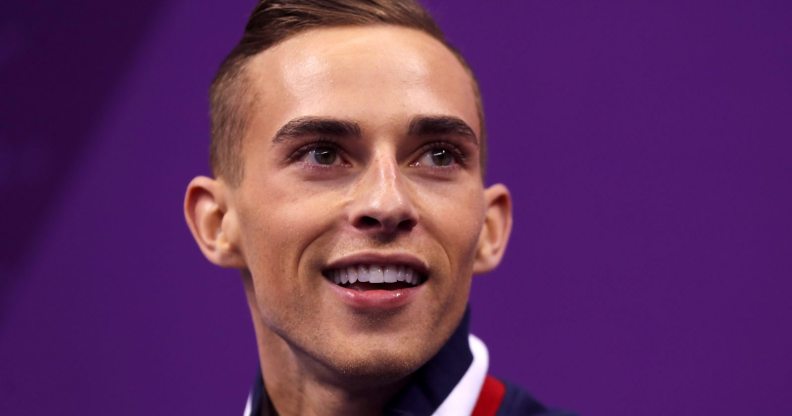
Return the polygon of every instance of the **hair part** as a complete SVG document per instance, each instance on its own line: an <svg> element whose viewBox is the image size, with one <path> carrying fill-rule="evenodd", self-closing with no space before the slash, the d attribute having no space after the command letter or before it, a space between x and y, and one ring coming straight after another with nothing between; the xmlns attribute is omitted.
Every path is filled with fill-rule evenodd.
<svg viewBox="0 0 792 416"><path fill-rule="evenodd" d="M214 176L225 180L232 185L237 185L243 178L242 143L249 117L249 112L257 98L250 85L246 67L252 57L299 33L313 29L346 26L393 25L419 30L438 40L455 55L471 77L479 120L481 165L483 176L486 158L486 138L483 108L478 83L471 69L460 53L448 43L439 27L428 12L416 0L261 0L251 14L241 39L221 64L210 88L210 112L211 130L210 165Z"/></svg>

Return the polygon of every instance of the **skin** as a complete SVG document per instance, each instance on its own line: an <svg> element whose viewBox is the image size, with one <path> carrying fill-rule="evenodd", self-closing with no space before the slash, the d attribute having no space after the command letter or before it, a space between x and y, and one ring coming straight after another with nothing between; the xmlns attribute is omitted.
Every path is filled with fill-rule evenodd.
<svg viewBox="0 0 792 416"><path fill-rule="evenodd" d="M509 193L503 185L484 187L479 159L479 124L471 78L456 58L443 45L422 32L390 25L317 29L298 34L252 58L246 70L256 98L243 141L243 179L234 187L221 178L196 177L188 186L184 209L188 224L205 256L216 265L240 269L254 324L267 391L280 414L376 414L403 385L406 377L428 361L442 346L459 323L467 304L472 275L489 271L499 263L512 225ZM323 274L333 262L359 254L415 258L427 267L427 280L413 291L409 301L396 307L361 307L348 304ZM304 120L319 120L356 126L357 131L323 131L283 128L305 125ZM426 119L455 120L470 131L458 128L410 131L411 122Z"/></svg>

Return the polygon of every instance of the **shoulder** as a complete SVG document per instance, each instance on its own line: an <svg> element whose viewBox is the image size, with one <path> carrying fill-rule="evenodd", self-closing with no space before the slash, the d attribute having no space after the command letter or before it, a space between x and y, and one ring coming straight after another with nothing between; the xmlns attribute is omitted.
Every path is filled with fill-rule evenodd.
<svg viewBox="0 0 792 416"><path fill-rule="evenodd" d="M493 416L574 416L574 414L569 412L548 408L541 403L530 394L515 384L492 377L488 375L488 383L499 383L502 387L502 397L496 411Z"/></svg>

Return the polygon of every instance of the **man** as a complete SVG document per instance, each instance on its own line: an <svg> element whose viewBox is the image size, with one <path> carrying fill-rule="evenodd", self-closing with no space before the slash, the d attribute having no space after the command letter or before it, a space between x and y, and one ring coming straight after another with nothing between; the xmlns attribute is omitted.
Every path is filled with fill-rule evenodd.
<svg viewBox="0 0 792 416"><path fill-rule="evenodd" d="M487 352L480 340L468 335L467 304L472 275L491 271L503 256L511 226L511 196L502 184L483 187L485 143L483 115L477 84L464 60L446 42L430 16L415 2L398 0L264 1L255 8L242 39L222 65L211 89L212 144L210 157L215 178L197 177L188 185L185 201L186 220L202 252L216 266L240 269L256 333L262 375L249 400L247 414L316 415L549 414L526 394L487 375Z"/></svg>

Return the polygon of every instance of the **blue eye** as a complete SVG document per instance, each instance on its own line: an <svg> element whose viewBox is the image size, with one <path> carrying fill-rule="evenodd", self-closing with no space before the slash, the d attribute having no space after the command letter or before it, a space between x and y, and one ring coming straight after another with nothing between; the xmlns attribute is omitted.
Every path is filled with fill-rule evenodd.
<svg viewBox="0 0 792 416"><path fill-rule="evenodd" d="M341 164L342 162L339 151L334 145L324 144L314 144L301 149L297 157L301 162L312 165L331 166Z"/></svg>
<svg viewBox="0 0 792 416"><path fill-rule="evenodd" d="M436 144L430 144L426 149L419 159L413 164L416 166L421 166L446 168L463 163L464 158L458 150L448 147L448 145Z"/></svg>
<svg viewBox="0 0 792 416"><path fill-rule="evenodd" d="M308 156L312 158L317 164L326 165L331 165L335 163L338 158L338 152L333 148L329 146L319 146L308 151Z"/></svg>
<svg viewBox="0 0 792 416"><path fill-rule="evenodd" d="M454 162L454 157L451 152L446 149L438 148L440 149L434 149L429 152L432 162L437 166L448 166Z"/></svg>

